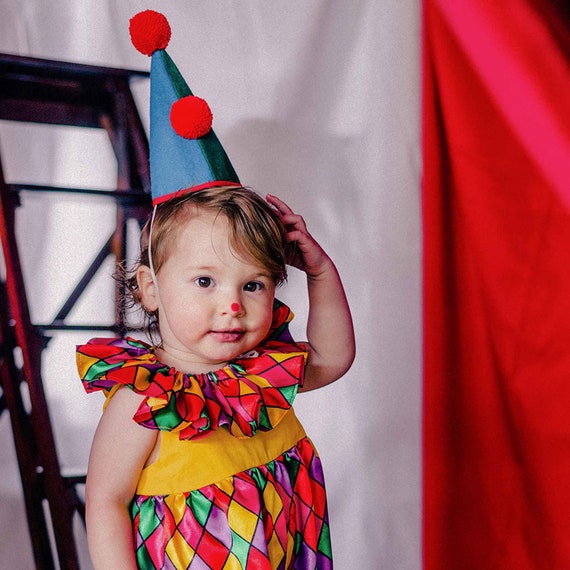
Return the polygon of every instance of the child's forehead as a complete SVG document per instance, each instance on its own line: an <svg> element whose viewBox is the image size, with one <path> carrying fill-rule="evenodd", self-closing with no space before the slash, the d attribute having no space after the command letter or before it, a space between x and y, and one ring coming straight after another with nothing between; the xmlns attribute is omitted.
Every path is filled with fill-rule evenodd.
<svg viewBox="0 0 570 570"><path fill-rule="evenodd" d="M182 249L189 254L205 254L213 249L234 249L235 239L231 225L227 217L223 214L206 210L196 210L194 214L187 216L179 222L174 235L172 244L175 249Z"/></svg>
<svg viewBox="0 0 570 570"><path fill-rule="evenodd" d="M208 230L212 232L231 233L231 228L228 217L224 213L203 208L191 204L182 215L178 216L176 224L178 227L178 236L184 233L203 232Z"/></svg>
<svg viewBox="0 0 570 570"><path fill-rule="evenodd" d="M194 216L189 216L185 222L179 227L173 246L178 255L179 260L183 258L190 263L198 262L203 263L208 259L212 260L216 259L223 263L232 262L236 260L241 264L260 269L265 269L248 248L247 241L240 240L234 233L229 219L223 214L206 210L202 210Z"/></svg>

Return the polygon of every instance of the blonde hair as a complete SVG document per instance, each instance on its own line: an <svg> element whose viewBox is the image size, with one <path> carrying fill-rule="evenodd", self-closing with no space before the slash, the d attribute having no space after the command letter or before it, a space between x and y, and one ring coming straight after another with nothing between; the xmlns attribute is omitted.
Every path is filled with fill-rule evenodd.
<svg viewBox="0 0 570 570"><path fill-rule="evenodd" d="M281 285L287 278L286 259L286 231L279 217L273 208L254 191L244 187L217 187L186 194L181 197L169 200L157 206L152 223L152 261L154 270L157 274L166 261L181 228L197 211L206 211L227 218L230 229L230 244L237 254L252 259L268 271L277 286ZM149 219L141 231L140 246L140 256L132 269L120 268L117 274L125 289L124 310L139 308L143 311L143 329L154 342L158 334L158 315L156 311L150 312L142 305L136 274L140 266L150 266L149 253L149 237L151 220Z"/></svg>

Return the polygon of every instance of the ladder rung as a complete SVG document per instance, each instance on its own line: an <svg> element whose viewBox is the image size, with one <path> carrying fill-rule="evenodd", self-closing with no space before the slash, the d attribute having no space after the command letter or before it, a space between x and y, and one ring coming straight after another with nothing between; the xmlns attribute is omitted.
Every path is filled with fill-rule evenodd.
<svg viewBox="0 0 570 570"><path fill-rule="evenodd" d="M40 325L35 325L38 332L59 330L60 331L111 331L115 332L119 330L117 326L112 324L108 325L100 325L78 324L77 325L71 324L59 323L55 323Z"/></svg>
<svg viewBox="0 0 570 570"><path fill-rule="evenodd" d="M131 188L126 189L102 190L81 188L63 187L44 185L17 183L5 184L9 192L18 194L23 191L40 192L67 193L71 193L86 194L112 198L119 201L133 202L142 204L150 201L150 195L139 189Z"/></svg>
<svg viewBox="0 0 570 570"><path fill-rule="evenodd" d="M86 475L84 474L67 474L62 472L62 475L64 479L68 484L72 485L85 484L86 479Z"/></svg>

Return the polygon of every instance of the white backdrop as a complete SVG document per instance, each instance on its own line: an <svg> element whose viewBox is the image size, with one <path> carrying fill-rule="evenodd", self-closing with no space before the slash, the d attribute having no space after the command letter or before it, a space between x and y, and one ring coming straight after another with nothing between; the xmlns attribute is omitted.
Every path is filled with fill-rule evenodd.
<svg viewBox="0 0 570 570"><path fill-rule="evenodd" d="M206 98L214 112L214 126L244 184L282 197L306 218L310 229L336 261L345 284L355 320L358 357L351 371L333 386L298 397L295 408L322 456L328 486L334 555L337 569L419 569L421 565L421 261L419 112L420 0L299 0L295 1L237 0L136 1L132 0L0 0L0 52L147 71L151 62L132 48L127 32L129 16L147 7L166 13L174 32L168 50L196 95ZM25 195L18 220L25 275L35 323L52 320L80 272L108 236L113 220L113 207L103 201L73 197L51 198ZM0 123L0 152L7 181L112 189L115 182L114 159L104 132L59 127ZM61 462L67 470L84 471L92 432L100 413L100 397L84 395L74 369L74 345L87 337L68 334L54 338L44 358L44 376ZM0 567L26 570L32 563L8 415L0 416ZM74 322L99 322L101 313L112 315L112 266L99 274L90 293L71 316ZM302 338L306 301L302 277L294 273L279 296L296 311L295 337ZM134 85L143 120L147 121L148 82Z"/></svg>

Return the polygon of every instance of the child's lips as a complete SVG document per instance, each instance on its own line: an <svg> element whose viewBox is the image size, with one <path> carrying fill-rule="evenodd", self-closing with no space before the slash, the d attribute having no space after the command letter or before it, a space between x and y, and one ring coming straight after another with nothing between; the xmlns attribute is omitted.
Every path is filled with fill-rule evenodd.
<svg viewBox="0 0 570 570"><path fill-rule="evenodd" d="M233 329L231 330L214 330L209 333L216 338L221 342L225 342L230 343L240 341L244 334L244 331L240 329Z"/></svg>

